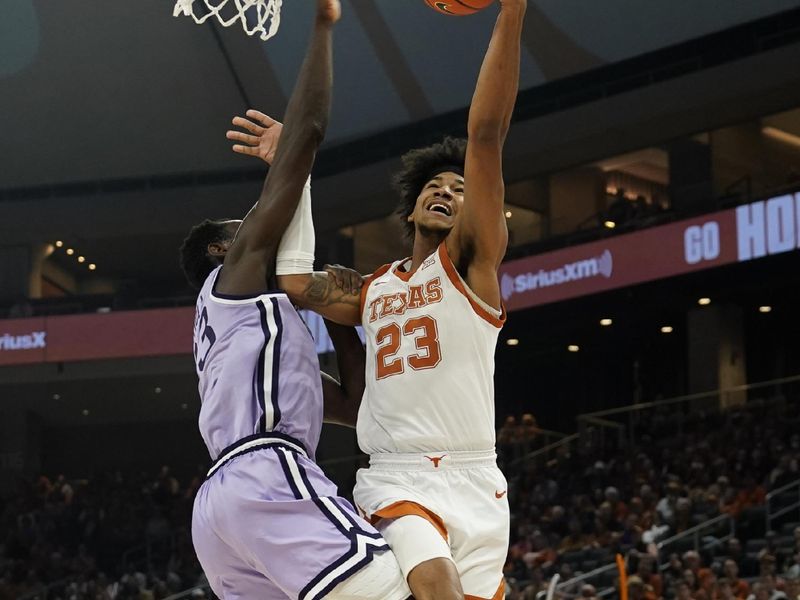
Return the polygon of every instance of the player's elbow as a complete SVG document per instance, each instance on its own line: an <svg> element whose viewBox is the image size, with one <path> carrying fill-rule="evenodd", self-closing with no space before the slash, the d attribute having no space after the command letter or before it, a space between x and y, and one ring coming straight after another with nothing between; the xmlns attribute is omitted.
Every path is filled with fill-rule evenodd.
<svg viewBox="0 0 800 600"><path fill-rule="evenodd" d="M317 146L321 145L327 132L328 120L327 116L324 117L317 114L312 116L306 123L303 132L304 137L311 143Z"/></svg>
<svg viewBox="0 0 800 600"><path fill-rule="evenodd" d="M311 97L304 107L299 126L300 133L305 139L309 139L317 143L321 143L326 135L329 119L328 99L325 94L316 94L310 91Z"/></svg>
<svg viewBox="0 0 800 600"><path fill-rule="evenodd" d="M320 146L324 139L326 134L328 123L328 117L310 107L309 107L293 125L288 125L281 137L281 145L292 146L296 148L301 148L305 150L313 150Z"/></svg>

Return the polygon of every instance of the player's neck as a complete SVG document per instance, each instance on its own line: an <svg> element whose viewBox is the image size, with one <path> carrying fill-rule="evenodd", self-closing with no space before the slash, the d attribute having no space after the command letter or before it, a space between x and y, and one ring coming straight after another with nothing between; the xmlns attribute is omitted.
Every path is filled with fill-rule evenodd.
<svg viewBox="0 0 800 600"><path fill-rule="evenodd" d="M414 241L412 256L412 263L409 271L414 272L430 256L436 251L442 242L446 239L447 233L445 232L439 234L432 232L428 232L424 233L417 229Z"/></svg>

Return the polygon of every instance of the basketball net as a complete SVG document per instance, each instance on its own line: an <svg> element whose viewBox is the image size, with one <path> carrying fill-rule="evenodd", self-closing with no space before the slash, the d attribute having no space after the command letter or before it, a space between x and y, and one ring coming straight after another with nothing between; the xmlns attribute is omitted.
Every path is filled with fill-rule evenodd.
<svg viewBox="0 0 800 600"><path fill-rule="evenodd" d="M240 22L245 32L249 35L257 35L263 40L267 40L277 33L280 23L280 12L283 0L177 0L173 12L174 17L182 15L192 17L196 23L201 24L214 16L225 28Z"/></svg>

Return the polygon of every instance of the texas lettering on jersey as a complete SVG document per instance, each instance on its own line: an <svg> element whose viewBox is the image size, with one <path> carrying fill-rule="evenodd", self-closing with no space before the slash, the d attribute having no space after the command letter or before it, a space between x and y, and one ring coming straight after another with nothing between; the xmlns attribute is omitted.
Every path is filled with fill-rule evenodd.
<svg viewBox="0 0 800 600"><path fill-rule="evenodd" d="M381 295L373 300L368 304L369 314L369 322L373 323L385 317L393 315L403 315L408 311L423 308L429 305L441 302L443 298L442 282L440 277L435 277L424 284L409 286L408 291Z"/></svg>

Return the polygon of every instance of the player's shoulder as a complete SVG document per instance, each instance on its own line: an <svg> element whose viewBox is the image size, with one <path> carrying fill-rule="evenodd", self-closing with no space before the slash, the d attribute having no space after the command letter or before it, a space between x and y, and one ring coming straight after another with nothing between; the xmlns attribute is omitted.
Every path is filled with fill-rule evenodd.
<svg viewBox="0 0 800 600"><path fill-rule="evenodd" d="M375 287L375 283L382 284L386 282L387 277L390 273L391 269L395 266L395 263L388 263L375 270L372 274L365 276L361 290L360 305L360 314L363 315L368 295Z"/></svg>
<svg viewBox="0 0 800 600"><path fill-rule="evenodd" d="M396 268L400 265L402 261L397 261L385 264L376 269L373 273L365 277L365 285L368 285L378 280L386 280L390 275L392 270Z"/></svg>

